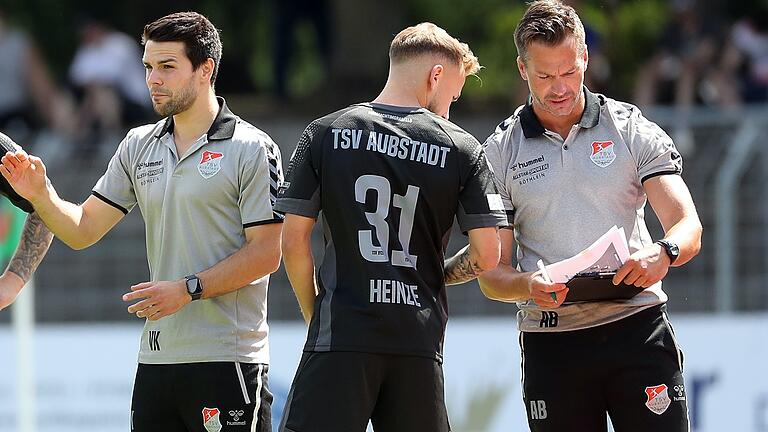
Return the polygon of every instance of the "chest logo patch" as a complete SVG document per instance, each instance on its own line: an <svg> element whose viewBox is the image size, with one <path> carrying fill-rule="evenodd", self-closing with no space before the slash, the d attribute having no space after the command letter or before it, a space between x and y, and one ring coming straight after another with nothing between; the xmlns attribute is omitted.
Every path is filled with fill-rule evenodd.
<svg viewBox="0 0 768 432"><path fill-rule="evenodd" d="M221 162L225 154L218 152L204 151L202 155L201 160L198 165L198 170L203 178L208 179L212 177L220 171L221 167Z"/></svg>
<svg viewBox="0 0 768 432"><path fill-rule="evenodd" d="M656 386L646 387L645 390L647 400L645 404L647 408L656 414L661 415L667 410L671 403L671 400L668 394L668 388L666 384L661 384Z"/></svg>
<svg viewBox="0 0 768 432"><path fill-rule="evenodd" d="M203 424L205 428L208 432L220 432L222 428L222 425L220 421L220 410L217 408L203 408L202 412L203 420Z"/></svg>
<svg viewBox="0 0 768 432"><path fill-rule="evenodd" d="M604 168L610 165L616 159L616 155L614 151L614 143L611 141L595 141L591 143L592 149L592 153L590 158L598 167Z"/></svg>

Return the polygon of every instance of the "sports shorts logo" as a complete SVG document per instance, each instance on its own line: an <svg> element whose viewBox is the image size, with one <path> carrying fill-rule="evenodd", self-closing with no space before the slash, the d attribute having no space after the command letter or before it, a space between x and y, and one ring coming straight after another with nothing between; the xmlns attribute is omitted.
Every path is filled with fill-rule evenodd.
<svg viewBox="0 0 768 432"><path fill-rule="evenodd" d="M645 391L647 398L645 405L653 412L659 415L663 414L667 410L671 403L671 400L668 394L668 387L664 383L656 386L646 387Z"/></svg>
<svg viewBox="0 0 768 432"><path fill-rule="evenodd" d="M198 165L198 170L203 178L208 179L210 178L220 171L221 167L221 162L223 158L223 153L217 152L207 151L207 150L203 152L201 160Z"/></svg>
<svg viewBox="0 0 768 432"><path fill-rule="evenodd" d="M204 407L202 411L203 419L203 425L208 432L220 432L222 428L222 425L220 421L220 410L217 408L206 408Z"/></svg>
<svg viewBox="0 0 768 432"><path fill-rule="evenodd" d="M614 151L614 143L611 141L595 141L591 143L592 149L592 153L590 158L598 167L604 168L608 166L616 159L616 155Z"/></svg>

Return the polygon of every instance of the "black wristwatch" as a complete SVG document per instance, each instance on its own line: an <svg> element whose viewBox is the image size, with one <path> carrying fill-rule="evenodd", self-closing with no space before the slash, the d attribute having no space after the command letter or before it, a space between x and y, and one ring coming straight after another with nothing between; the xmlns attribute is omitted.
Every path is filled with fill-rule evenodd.
<svg viewBox="0 0 768 432"><path fill-rule="evenodd" d="M192 274L192 275L185 276L186 287L187 291L190 296L192 301L199 300L201 297L203 292L203 288L202 284L200 280L196 275Z"/></svg>
<svg viewBox="0 0 768 432"><path fill-rule="evenodd" d="M674 263L678 257L680 252L678 245L666 239L663 239L656 242L657 244L661 245L666 252L670 259L670 265Z"/></svg>

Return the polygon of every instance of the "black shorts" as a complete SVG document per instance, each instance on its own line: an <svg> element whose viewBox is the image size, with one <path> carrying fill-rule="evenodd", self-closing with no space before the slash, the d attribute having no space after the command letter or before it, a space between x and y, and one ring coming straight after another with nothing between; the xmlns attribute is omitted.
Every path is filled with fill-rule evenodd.
<svg viewBox="0 0 768 432"><path fill-rule="evenodd" d="M268 388L267 377L268 366L263 364L214 362L210 363L170 364L139 364L134 385L131 413L131 431L142 432L185 432L246 431L271 432L271 405L273 397Z"/></svg>
<svg viewBox="0 0 768 432"><path fill-rule="evenodd" d="M530 430L534 432L588 431L593 432L607 431L607 412L616 432L645 432L649 431L688 432L689 428L686 394L682 375L683 357L667 317L665 304L642 311L619 321L588 329L564 332L542 333L526 332L520 334L523 369L522 386Z"/></svg>
<svg viewBox="0 0 768 432"><path fill-rule="evenodd" d="M446 432L450 430L444 398L444 386L442 366L437 360L424 357L354 352L305 352L302 357L286 404L280 428L280 432L364 432L370 419L376 432Z"/></svg>

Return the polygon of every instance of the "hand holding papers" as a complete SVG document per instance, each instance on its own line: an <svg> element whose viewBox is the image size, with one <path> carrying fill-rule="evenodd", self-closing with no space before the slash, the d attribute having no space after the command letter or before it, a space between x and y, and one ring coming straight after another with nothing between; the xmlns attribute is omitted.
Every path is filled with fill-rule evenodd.
<svg viewBox="0 0 768 432"><path fill-rule="evenodd" d="M592 301L616 299L628 299L641 292L644 288L625 284L613 285L612 279L616 272L630 256L624 230L614 226L589 247L573 257L546 266L546 271L549 277L553 282L566 284L570 289L564 303L583 301Z"/></svg>

